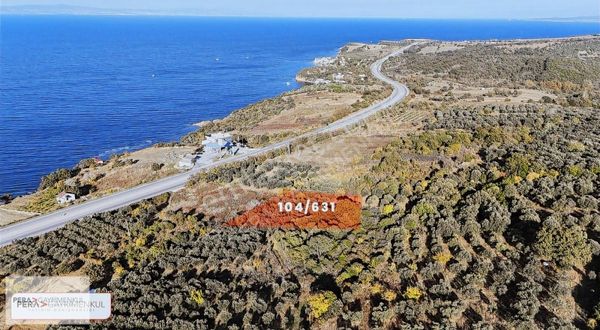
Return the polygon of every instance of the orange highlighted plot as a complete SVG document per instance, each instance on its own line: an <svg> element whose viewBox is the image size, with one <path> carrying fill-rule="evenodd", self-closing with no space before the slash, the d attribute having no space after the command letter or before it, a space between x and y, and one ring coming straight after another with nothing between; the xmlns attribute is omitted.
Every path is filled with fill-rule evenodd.
<svg viewBox="0 0 600 330"><path fill-rule="evenodd" d="M361 207L361 196L341 195L313 192L287 192L279 196L273 197L249 211L227 222L228 226L268 228L301 229L317 228L322 229L352 229L360 227Z"/></svg>

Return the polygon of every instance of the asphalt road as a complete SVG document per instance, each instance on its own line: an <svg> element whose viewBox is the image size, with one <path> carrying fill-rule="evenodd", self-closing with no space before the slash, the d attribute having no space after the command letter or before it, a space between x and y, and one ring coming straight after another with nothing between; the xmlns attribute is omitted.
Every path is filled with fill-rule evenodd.
<svg viewBox="0 0 600 330"><path fill-rule="evenodd" d="M409 91L406 86L383 75L381 68L384 62L390 57L399 55L409 48L412 44L388 55L372 64L370 68L374 77L392 86L393 90L392 94L384 100L327 125L304 134L262 148L256 149L249 153L216 161L210 164L195 167L190 171L168 177L116 193L62 209L48 214L36 217L7 226L0 229L0 246L8 245L15 240L37 236L52 231L78 219L98 213L114 210L161 194L182 188L191 176L203 171L225 164L240 161L284 147L302 138L335 131L348 127L361 121L381 110L389 107L401 101L408 95Z"/></svg>

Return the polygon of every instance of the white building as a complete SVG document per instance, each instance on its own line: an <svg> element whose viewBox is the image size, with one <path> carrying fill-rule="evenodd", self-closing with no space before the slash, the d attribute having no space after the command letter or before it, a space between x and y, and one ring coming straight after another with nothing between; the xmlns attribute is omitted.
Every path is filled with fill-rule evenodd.
<svg viewBox="0 0 600 330"><path fill-rule="evenodd" d="M209 152L216 152L220 151L224 148L228 148L233 146L233 140L231 134L229 133L217 132L219 133L214 133L208 136L206 136L204 141L202 141L202 146L203 144L205 150Z"/></svg>
<svg viewBox="0 0 600 330"><path fill-rule="evenodd" d="M339 83L345 83L344 78L344 74L340 73L337 73L333 75L333 78L334 82Z"/></svg>
<svg viewBox="0 0 600 330"><path fill-rule="evenodd" d="M183 169L189 169L193 168L198 158L198 156L194 154L187 154L181 158L178 163L178 168Z"/></svg>
<svg viewBox="0 0 600 330"><path fill-rule="evenodd" d="M59 204L63 204L71 202L75 200L76 199L76 195L72 193L62 192L57 195L56 199Z"/></svg>
<svg viewBox="0 0 600 330"><path fill-rule="evenodd" d="M331 83L331 81L329 80L324 79L320 78L316 78L318 79L315 79L312 83L316 85L323 85Z"/></svg>

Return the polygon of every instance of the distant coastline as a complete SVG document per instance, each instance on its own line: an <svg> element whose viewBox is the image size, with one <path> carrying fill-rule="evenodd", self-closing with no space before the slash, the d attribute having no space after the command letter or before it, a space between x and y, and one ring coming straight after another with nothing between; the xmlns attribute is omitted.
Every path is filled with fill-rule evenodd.
<svg viewBox="0 0 600 330"><path fill-rule="evenodd" d="M70 15L93 16L172 16L214 18L272 18L274 17L252 16L238 15L224 16L217 13L205 10L192 9L170 10L145 10L132 8L120 9L113 9L83 6L61 5L13 5L9 6L2 6L1 15ZM543 18L533 17L511 18L487 18L477 19L465 17L450 18L453 20L505 20L528 21L556 22L575 23L600 23L600 15L596 16L590 15L591 16L569 17L553 17ZM412 17L407 18L403 17L368 17L359 19L376 19L421 20L440 20L440 18ZM354 19L354 17L316 17L310 19ZM289 17L280 17L283 19L302 19L306 17L297 17L291 16Z"/></svg>
<svg viewBox="0 0 600 330"><path fill-rule="evenodd" d="M547 18L535 19L536 21L555 22L562 23L560 22L567 23L596 23L600 24L600 16L587 16L585 17L577 17L555 18Z"/></svg>
<svg viewBox="0 0 600 330"><path fill-rule="evenodd" d="M41 177L58 168L72 168L80 160L129 146L128 152L159 141L173 141L195 129L194 123L222 118L235 110L293 89L296 83L293 78L316 58L331 55L334 50L352 41L368 43L407 38L428 38L438 40L507 40L580 35L600 32L596 25L546 23L542 22L418 20L324 20L200 19L128 18L57 16L33 17L7 15L3 20L2 36L3 44L2 62L7 64L2 88L6 88L0 106L11 110L11 116L0 116L8 129L0 131L0 147L6 152L0 155L0 192L21 195L35 190ZM259 36L261 31L271 31L268 38L247 38L248 30ZM215 38L211 31L224 31L225 35ZM24 163L35 153L35 161Z"/></svg>

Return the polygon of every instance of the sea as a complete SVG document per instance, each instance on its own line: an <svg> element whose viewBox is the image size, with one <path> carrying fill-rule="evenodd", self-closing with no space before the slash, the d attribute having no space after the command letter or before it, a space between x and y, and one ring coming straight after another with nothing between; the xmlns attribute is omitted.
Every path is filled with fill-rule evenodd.
<svg viewBox="0 0 600 330"><path fill-rule="evenodd" d="M239 108L299 87L293 79L299 70L310 65L316 57L335 55L338 49L349 42L372 42L410 38L428 38L444 40L468 40L558 37L600 33L600 23L584 23L506 20L415 20L221 18L124 16L22 16L2 15L0 19L0 193L25 194L36 190L42 176L58 168L75 166L80 159L97 156L107 159L112 154L137 150L159 142L174 141L195 129L192 123L221 118Z"/></svg>

